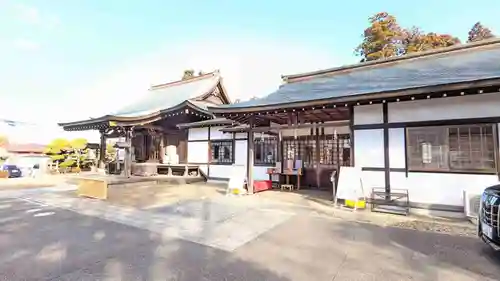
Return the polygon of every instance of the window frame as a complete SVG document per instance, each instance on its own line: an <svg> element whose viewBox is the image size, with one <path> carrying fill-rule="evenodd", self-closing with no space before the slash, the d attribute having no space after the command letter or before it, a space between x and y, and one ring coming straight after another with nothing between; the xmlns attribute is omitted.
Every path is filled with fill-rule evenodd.
<svg viewBox="0 0 500 281"><path fill-rule="evenodd" d="M268 136L260 138L254 138L254 147L255 151L254 156L254 166L266 166L275 167L278 160L280 156L278 155L279 151L278 147L280 144L278 137L271 137ZM261 146L261 153L269 152L273 152L273 159L270 161L263 160L257 158L258 154L257 150Z"/></svg>
<svg viewBox="0 0 500 281"><path fill-rule="evenodd" d="M216 165L233 165L235 162L235 158L234 141L232 140L210 140L209 144L209 164ZM218 153L217 153L219 156L224 154L224 148L228 146L229 152L229 159L222 161L220 161L218 157L214 159L214 147L217 147Z"/></svg>
<svg viewBox="0 0 500 281"><path fill-rule="evenodd" d="M443 125L421 126L417 126L405 127L405 154L406 168L408 172L425 172L448 173L479 174L498 174L499 165L498 161L499 157L498 136L498 123L465 123L460 125ZM486 168L470 169L472 168L453 168L452 165L451 156L453 151L450 147L451 134L450 129L462 128L470 130L474 127L491 127L491 134L492 150L485 149L483 153L492 153L493 157L492 161L494 166L490 169ZM445 130L444 134L444 142L439 146L444 146L446 149L445 154L440 156L445 158L445 168L437 168L433 167L429 168L421 167L412 167L412 141L410 138L410 129L440 129ZM471 147L469 143L469 150L464 150L471 153ZM488 142L487 138L484 142ZM420 159L423 161L422 156Z"/></svg>

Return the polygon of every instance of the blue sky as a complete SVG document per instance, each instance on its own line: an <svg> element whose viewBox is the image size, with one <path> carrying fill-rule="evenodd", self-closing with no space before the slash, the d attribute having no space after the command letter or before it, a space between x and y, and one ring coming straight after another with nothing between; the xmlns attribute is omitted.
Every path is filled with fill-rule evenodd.
<svg viewBox="0 0 500 281"><path fill-rule="evenodd" d="M243 99L268 94L280 84L280 75L351 63L360 60L353 55L353 50L360 41L369 16L382 10L394 14L403 26L417 25L427 31L452 34L465 40L468 30L476 21L480 21L495 32L500 33L500 0L455 1L447 0L436 1L422 0L411 6L402 1L384 0L373 2L357 0L345 1L300 1L190 1L44 0L22 1L0 0L0 49L2 56L0 68L3 77L0 86L2 102L1 118L41 122L66 121L104 114L139 97L153 83L160 83L179 78L184 68L190 67L207 71L220 68L231 97Z"/></svg>

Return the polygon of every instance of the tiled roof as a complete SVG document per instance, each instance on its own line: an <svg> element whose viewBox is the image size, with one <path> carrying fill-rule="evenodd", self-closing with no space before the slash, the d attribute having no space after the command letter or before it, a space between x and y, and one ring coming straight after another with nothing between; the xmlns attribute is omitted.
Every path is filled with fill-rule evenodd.
<svg viewBox="0 0 500 281"><path fill-rule="evenodd" d="M45 145L32 143L29 143L25 144L8 144L6 148L7 151L11 153L23 153L21 152L28 153L43 153L46 147Z"/></svg>
<svg viewBox="0 0 500 281"><path fill-rule="evenodd" d="M388 92L414 88L435 86L494 78L500 78L500 39L487 41L481 44L473 44L403 57L390 59L344 67L307 74L284 77L294 79L298 82L284 84L276 91L265 97L233 104L219 106L218 110L245 108L285 104L294 104L314 100L320 100L360 96L370 94Z"/></svg>
<svg viewBox="0 0 500 281"><path fill-rule="evenodd" d="M186 123L182 124L178 124L177 127L181 128L190 128L207 126L222 125L230 125L234 124L234 121L226 119L227 118L213 118L215 119L204 120L196 122Z"/></svg>
<svg viewBox="0 0 500 281"><path fill-rule="evenodd" d="M182 103L187 100L192 99L207 93L214 89L220 81L219 73L215 72L198 77L183 81L154 86L148 91L142 99L111 114L112 116L125 117L137 117L152 114L175 106ZM204 105L206 111L206 105Z"/></svg>

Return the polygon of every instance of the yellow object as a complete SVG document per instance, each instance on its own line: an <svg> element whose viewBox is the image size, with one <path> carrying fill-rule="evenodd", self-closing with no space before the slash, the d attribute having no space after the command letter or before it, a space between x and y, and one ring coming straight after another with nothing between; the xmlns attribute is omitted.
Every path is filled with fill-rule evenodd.
<svg viewBox="0 0 500 281"><path fill-rule="evenodd" d="M109 125L110 127L114 127L118 125L117 124L115 121L109 121Z"/></svg>
<svg viewBox="0 0 500 281"><path fill-rule="evenodd" d="M93 179L81 179L79 183L77 192L78 196L82 196L87 197L99 199L107 199L107 190L108 186L106 181Z"/></svg>
<svg viewBox="0 0 500 281"><path fill-rule="evenodd" d="M366 201L362 200L356 201L358 202L351 200L345 200L345 204L347 207L359 209L365 209L366 207Z"/></svg>

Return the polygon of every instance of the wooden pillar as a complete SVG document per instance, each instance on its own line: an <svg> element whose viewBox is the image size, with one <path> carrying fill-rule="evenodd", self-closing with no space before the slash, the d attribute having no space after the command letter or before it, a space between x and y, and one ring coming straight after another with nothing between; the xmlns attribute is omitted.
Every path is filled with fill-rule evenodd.
<svg viewBox="0 0 500 281"><path fill-rule="evenodd" d="M164 163L166 161L164 160L165 154L164 137L163 132L160 132L159 136L160 140L160 142L159 147L160 145L159 152L159 161L160 163Z"/></svg>
<svg viewBox="0 0 500 281"><path fill-rule="evenodd" d="M354 108L352 105L349 109L349 113L350 117L349 123L350 135L349 133L350 139L349 138L350 157L350 166L355 166L355 162L354 161L355 157L355 153L354 148L355 148L355 144L354 125Z"/></svg>
<svg viewBox="0 0 500 281"><path fill-rule="evenodd" d="M385 187L385 194L386 192L385 198L388 202L391 198L390 194L391 190L390 176L389 145L389 138L388 115L388 106L387 102L382 104L383 118L383 126L384 148L384 165Z"/></svg>
<svg viewBox="0 0 500 281"><path fill-rule="evenodd" d="M131 153L132 147L131 142L132 130L131 128L127 128L125 132L125 141L127 145L126 149L125 147L124 167L124 176L126 177L130 177L131 175L131 163L132 165Z"/></svg>
<svg viewBox="0 0 500 281"><path fill-rule="evenodd" d="M102 168L101 169L105 168L105 164L106 148L106 137L105 132L104 130L100 130L100 144L99 151L98 168Z"/></svg>
<svg viewBox="0 0 500 281"><path fill-rule="evenodd" d="M247 186L249 195L254 193L253 184L254 183L253 178L254 155L254 134L253 130L254 124L254 116L251 116L249 120L249 127L248 136L247 157Z"/></svg>

